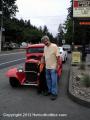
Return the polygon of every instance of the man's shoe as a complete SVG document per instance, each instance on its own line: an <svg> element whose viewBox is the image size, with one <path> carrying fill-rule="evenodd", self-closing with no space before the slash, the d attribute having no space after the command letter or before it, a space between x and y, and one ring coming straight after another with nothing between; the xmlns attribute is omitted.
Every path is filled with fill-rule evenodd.
<svg viewBox="0 0 90 120"><path fill-rule="evenodd" d="M52 94L50 97L51 100L56 100L57 99L57 95Z"/></svg>

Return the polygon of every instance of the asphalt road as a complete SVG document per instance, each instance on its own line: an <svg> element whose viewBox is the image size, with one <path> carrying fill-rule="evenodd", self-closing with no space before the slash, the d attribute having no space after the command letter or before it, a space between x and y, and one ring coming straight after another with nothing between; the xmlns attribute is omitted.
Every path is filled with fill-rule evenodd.
<svg viewBox="0 0 90 120"><path fill-rule="evenodd" d="M53 101L50 100L49 96L38 95L35 87L30 87L25 86L20 88L12 88L9 84L8 78L5 75L6 71L12 67L13 67L11 63L9 68L6 63L6 67L1 67L4 69L0 69L0 120L90 120L90 108L87 108L80 105L74 102L68 97L67 92L68 77L70 66L70 54L68 57L68 61L64 64L63 65L63 71L62 76L59 83L59 89L58 96L57 100ZM10 61L14 58L9 56L5 58L8 59L10 59ZM23 57L24 54L21 56L18 54L20 58ZM16 60L15 53L14 55L14 56ZM13 65L15 64L17 63L13 63ZM2 62L2 61L0 62L1 64ZM23 60L22 63L23 65ZM1 55L0 57L1 59ZM5 60L4 62L6 62ZM20 60L19 62L21 62Z"/></svg>
<svg viewBox="0 0 90 120"><path fill-rule="evenodd" d="M24 62L26 57L25 55L25 51L21 51L19 50L15 52L9 52L5 53L5 52L0 54L0 69L11 66L17 64Z"/></svg>

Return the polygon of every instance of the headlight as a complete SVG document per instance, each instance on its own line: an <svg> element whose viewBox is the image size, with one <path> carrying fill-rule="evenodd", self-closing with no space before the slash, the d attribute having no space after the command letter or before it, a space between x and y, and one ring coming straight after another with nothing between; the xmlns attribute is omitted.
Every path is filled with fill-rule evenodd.
<svg viewBox="0 0 90 120"><path fill-rule="evenodd" d="M23 72L23 67L21 66L16 70L19 72Z"/></svg>
<svg viewBox="0 0 90 120"><path fill-rule="evenodd" d="M19 69L18 72L23 72L23 70L21 69Z"/></svg>

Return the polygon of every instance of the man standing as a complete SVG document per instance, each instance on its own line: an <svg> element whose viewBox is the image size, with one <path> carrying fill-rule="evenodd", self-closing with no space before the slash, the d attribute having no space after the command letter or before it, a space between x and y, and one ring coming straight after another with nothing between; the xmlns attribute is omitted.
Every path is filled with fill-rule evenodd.
<svg viewBox="0 0 90 120"><path fill-rule="evenodd" d="M58 92L57 77L57 72L59 65L58 67L60 60L60 56L58 48L56 44L50 42L50 40L48 36L43 36L41 40L45 45L44 50L44 55L43 55L45 59L46 67L46 77L48 89L49 94L51 94L51 100L55 100L57 97Z"/></svg>

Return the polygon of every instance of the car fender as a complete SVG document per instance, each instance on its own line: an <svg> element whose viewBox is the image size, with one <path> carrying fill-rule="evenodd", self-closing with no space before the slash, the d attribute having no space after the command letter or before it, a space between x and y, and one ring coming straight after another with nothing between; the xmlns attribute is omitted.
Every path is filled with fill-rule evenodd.
<svg viewBox="0 0 90 120"><path fill-rule="evenodd" d="M23 80L24 82L25 77L25 73L23 72L18 72L17 68L13 68L11 69L6 72L6 76L10 78L11 77L13 77L20 81L20 84Z"/></svg>
<svg viewBox="0 0 90 120"><path fill-rule="evenodd" d="M60 61L59 66L57 70L57 73L58 77L61 77L62 73L62 59L60 57Z"/></svg>
<svg viewBox="0 0 90 120"><path fill-rule="evenodd" d="M60 66L57 71L58 78L59 77L61 77L62 73L62 66Z"/></svg>

